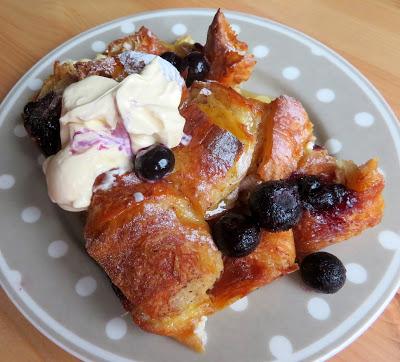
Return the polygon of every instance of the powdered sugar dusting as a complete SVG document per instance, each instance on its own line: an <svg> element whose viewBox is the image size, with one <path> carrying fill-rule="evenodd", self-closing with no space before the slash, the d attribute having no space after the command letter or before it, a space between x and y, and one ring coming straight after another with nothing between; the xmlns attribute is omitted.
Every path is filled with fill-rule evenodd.
<svg viewBox="0 0 400 362"><path fill-rule="evenodd" d="M132 172L128 173L126 173L126 174L122 176L121 180L124 184L126 186L132 185L136 184L140 182L139 178Z"/></svg>
<svg viewBox="0 0 400 362"><path fill-rule="evenodd" d="M306 113L300 102L299 102L295 99L291 97L286 95L281 95L278 99L280 105L279 110L276 115L277 118L289 117L294 118L298 120L302 120L306 118Z"/></svg>

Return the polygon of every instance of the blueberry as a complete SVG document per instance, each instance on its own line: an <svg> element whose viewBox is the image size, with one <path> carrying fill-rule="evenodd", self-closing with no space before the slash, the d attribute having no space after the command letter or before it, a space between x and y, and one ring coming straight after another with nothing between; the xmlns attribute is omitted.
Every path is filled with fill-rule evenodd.
<svg viewBox="0 0 400 362"><path fill-rule="evenodd" d="M287 230L296 225L300 218L302 210L298 189L296 184L287 180L281 180L279 181L272 181L266 182L257 187L250 196L249 202L250 210L261 226L266 229L274 232Z"/></svg>
<svg viewBox="0 0 400 362"><path fill-rule="evenodd" d="M297 182L301 199L305 208L320 211L328 211L341 204L349 198L350 194L344 185L340 184L330 183L325 182L316 176L303 176L298 179Z"/></svg>
<svg viewBox="0 0 400 362"><path fill-rule="evenodd" d="M316 290L317 290L323 293L335 293L342 288L346 280L346 270L342 262L335 256L326 252L316 252L305 257L302 262L300 268L301 276L305 284Z"/></svg>
<svg viewBox="0 0 400 362"><path fill-rule="evenodd" d="M161 57L170 63L180 72L181 72L184 70L186 63L183 58L182 58L175 53L173 52L166 52L160 55L160 57Z"/></svg>
<svg viewBox="0 0 400 362"><path fill-rule="evenodd" d="M325 185L320 188L314 192L310 193L308 197L308 201L315 210L321 211L325 211L333 208L342 202L346 191L343 185L333 184Z"/></svg>
<svg viewBox="0 0 400 362"><path fill-rule="evenodd" d="M24 122L24 126L27 132L36 142L45 156L49 156L55 154L61 149L60 128L59 120L61 113L61 96L54 93L55 92L51 92L36 101L29 102L24 108L22 116Z"/></svg>
<svg viewBox="0 0 400 362"><path fill-rule="evenodd" d="M195 51L188 54L185 59L188 66L188 72L186 80L186 84L188 87L196 80L204 80L206 76L209 71L209 65L206 59L202 53L197 51Z"/></svg>
<svg viewBox="0 0 400 362"><path fill-rule="evenodd" d="M311 192L321 187L321 181L319 177L312 175L305 175L307 176L302 176L297 179L297 183L299 192L301 198L305 197Z"/></svg>
<svg viewBox="0 0 400 362"><path fill-rule="evenodd" d="M220 218L217 222L212 225L212 233L215 244L222 253L224 255L232 257L244 257L254 251L259 244L260 240L260 229L254 221L250 217L234 212L228 212Z"/></svg>
<svg viewBox="0 0 400 362"><path fill-rule="evenodd" d="M144 180L153 181L160 179L173 170L175 163L175 158L173 152L168 148L160 144L156 144L150 147L139 151L136 156L134 163L135 172L137 176Z"/></svg>

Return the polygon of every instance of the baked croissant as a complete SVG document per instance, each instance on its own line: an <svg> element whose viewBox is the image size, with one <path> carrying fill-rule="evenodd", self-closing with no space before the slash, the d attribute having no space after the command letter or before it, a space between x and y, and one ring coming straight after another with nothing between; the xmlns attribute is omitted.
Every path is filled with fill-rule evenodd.
<svg viewBox="0 0 400 362"><path fill-rule="evenodd" d="M210 312L208 291L219 277L223 266L220 253L215 247L203 215L195 211L187 199L168 182L163 180L155 183L142 182L131 173L117 177L112 188L105 190L100 188L94 193L88 215L85 230L86 248L90 256L96 260L105 271L114 285L118 287L126 300L124 304L137 324L146 331L173 337L189 345L196 350L202 350L201 338L196 336L194 332L202 317ZM105 175L101 175L98 181L100 185ZM135 194L140 196L139 201L135 201Z"/></svg>

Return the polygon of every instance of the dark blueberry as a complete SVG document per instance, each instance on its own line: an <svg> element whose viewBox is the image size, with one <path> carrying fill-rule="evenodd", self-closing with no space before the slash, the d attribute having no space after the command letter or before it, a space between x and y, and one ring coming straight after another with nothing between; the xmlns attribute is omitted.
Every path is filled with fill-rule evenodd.
<svg viewBox="0 0 400 362"><path fill-rule="evenodd" d="M305 208L320 211L328 211L350 199L350 193L343 184L328 183L316 176L308 175L310 176L303 176L297 179L297 183L301 199Z"/></svg>
<svg viewBox="0 0 400 362"><path fill-rule="evenodd" d="M186 80L186 84L188 87L196 80L204 80L206 76L209 71L209 65L206 59L202 53L197 51L194 51L187 55L185 59L188 67L188 72Z"/></svg>
<svg viewBox="0 0 400 362"><path fill-rule="evenodd" d="M319 177L311 175L305 175L307 176L302 176L297 179L297 183L299 192L301 199L306 198L309 193L318 189L321 187L321 181Z"/></svg>
<svg viewBox="0 0 400 362"><path fill-rule="evenodd" d="M342 262L335 256L326 252L316 252L305 257L302 262L300 268L301 276L305 284L316 290L325 293L335 293L342 288L346 280L346 270Z"/></svg>
<svg viewBox="0 0 400 362"><path fill-rule="evenodd" d="M134 163L135 172L137 176L144 180L154 181L160 179L173 170L175 163L175 158L173 152L168 148L160 144L156 144L150 147L139 151L136 156Z"/></svg>
<svg viewBox="0 0 400 362"><path fill-rule="evenodd" d="M254 251L260 242L260 230L256 223L249 217L244 215L233 212L228 212L212 225L212 233L214 241L218 248L222 253L224 255L232 257L244 257Z"/></svg>
<svg viewBox="0 0 400 362"><path fill-rule="evenodd" d="M61 96L57 95L53 92L48 93L48 94L36 101L30 102L25 106L22 116L24 122L24 126L27 132L36 142L45 156L49 156L55 154L61 149L60 130L59 120L61 113Z"/></svg>
<svg viewBox="0 0 400 362"><path fill-rule="evenodd" d="M272 181L266 182L257 187L255 191L250 195L249 204L252 213L259 222L262 227L270 231L282 231L287 230L296 225L300 218L302 210L297 184L284 180L279 181Z"/></svg>
<svg viewBox="0 0 400 362"><path fill-rule="evenodd" d="M184 59L177 55L176 53L172 52L166 52L160 55L160 56L164 59L170 63L180 72L181 72L184 70L186 62L185 63Z"/></svg>

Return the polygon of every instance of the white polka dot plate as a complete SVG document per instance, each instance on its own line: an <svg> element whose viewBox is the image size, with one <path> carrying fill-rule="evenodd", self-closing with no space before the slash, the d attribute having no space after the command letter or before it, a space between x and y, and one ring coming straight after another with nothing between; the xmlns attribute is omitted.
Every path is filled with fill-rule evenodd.
<svg viewBox="0 0 400 362"><path fill-rule="evenodd" d="M319 142L339 157L362 162L377 155L387 182L385 193L386 205L385 217L380 225L349 241L329 248L347 266L348 280L344 288L334 295L317 294L304 287L297 273L279 280L234 303L231 307L210 317L207 324L208 341L206 354L199 355L165 337L144 333L131 323L101 270L85 253L82 234L84 216L62 211L49 201L40 166L43 160L21 126L20 115L25 104L50 73L55 60L87 58L104 49L108 42L145 25L167 41L189 33L198 41L203 42L215 10L198 9L159 10L136 15L105 24L81 34L55 49L32 68L14 87L1 105L0 120L0 231L0 278L2 286L19 309L39 330L56 343L82 360L101 361L186 362L197 361L240 362L280 360L291 361L326 359L350 343L372 323L388 303L398 287L400 280L400 227L398 221L400 194L396 189L399 178L400 136L396 118L377 90L353 67L338 55L320 43L293 29L258 17L227 11L226 15L258 61L255 72L244 88L260 93L276 96L284 93L300 99L315 124Z"/></svg>

